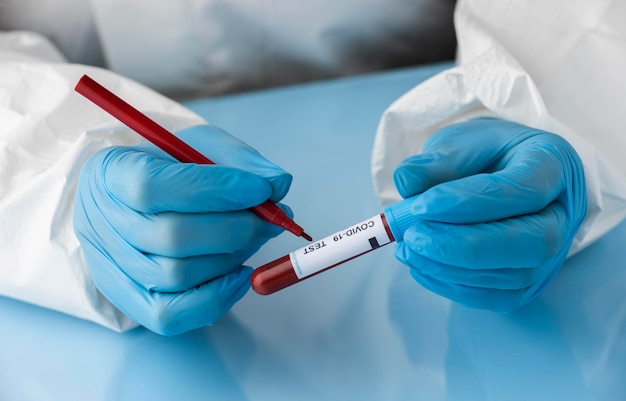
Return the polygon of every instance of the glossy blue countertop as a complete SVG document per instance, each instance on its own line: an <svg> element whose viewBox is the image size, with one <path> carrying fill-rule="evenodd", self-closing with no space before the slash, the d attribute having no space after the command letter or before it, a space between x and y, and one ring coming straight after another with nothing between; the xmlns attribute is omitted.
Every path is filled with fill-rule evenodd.
<svg viewBox="0 0 626 401"><path fill-rule="evenodd" d="M63 314L0 297L0 400L274 400L508 400L626 400L626 223L622 223L601 240L569 260L557 278L537 300L512 314L502 315L458 306L420 287L394 258L391 244L270 296L262 296L250 291L216 326L173 337L161 337L142 328L120 334ZM257 92L189 103L190 108L249 144L294 175L293 186L285 201L296 213L296 221L317 239L380 212L370 180L370 152L379 118L386 107L406 91L442 67L434 66L394 71ZM256 267L304 245L302 240L286 233L269 242L248 264Z"/></svg>

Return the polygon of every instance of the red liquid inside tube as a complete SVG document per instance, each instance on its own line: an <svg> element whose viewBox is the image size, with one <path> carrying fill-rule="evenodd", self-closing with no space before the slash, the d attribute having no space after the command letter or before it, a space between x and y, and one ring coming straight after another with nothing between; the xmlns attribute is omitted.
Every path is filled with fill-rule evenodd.
<svg viewBox="0 0 626 401"><path fill-rule="evenodd" d="M251 285L254 291L262 295L267 295L273 293L296 283L301 280L297 276L293 268L289 255L285 255L254 270L251 277Z"/></svg>

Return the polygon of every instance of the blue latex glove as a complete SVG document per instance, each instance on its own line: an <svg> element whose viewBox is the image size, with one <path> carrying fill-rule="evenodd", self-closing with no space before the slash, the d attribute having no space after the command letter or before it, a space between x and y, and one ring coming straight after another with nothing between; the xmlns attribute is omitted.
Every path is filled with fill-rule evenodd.
<svg viewBox="0 0 626 401"><path fill-rule="evenodd" d="M419 222L405 232L404 238L396 246L396 257L411 268L411 274L422 286L463 305L503 312L510 312L530 301L540 293L555 276L564 262L571 244L586 214L587 204L585 180L581 161L573 148L560 136L499 119L481 118L448 126L435 133L424 146L423 153L406 159L396 169L393 180L403 198L419 194L411 208Z"/></svg>
<svg viewBox="0 0 626 401"><path fill-rule="evenodd" d="M269 239L279 234L283 230L263 220L247 209L268 199L277 202L285 196L291 183L291 175L265 159L254 150L222 130L209 126L197 126L179 132L177 136L214 161L217 165L200 165L179 163L152 144L146 143L131 147L116 147L104 149L91 157L81 171L75 200L74 227L81 244L89 271L98 289L119 309L136 322L157 333L171 335L212 324L249 290L249 279L252 269L241 265Z"/></svg>

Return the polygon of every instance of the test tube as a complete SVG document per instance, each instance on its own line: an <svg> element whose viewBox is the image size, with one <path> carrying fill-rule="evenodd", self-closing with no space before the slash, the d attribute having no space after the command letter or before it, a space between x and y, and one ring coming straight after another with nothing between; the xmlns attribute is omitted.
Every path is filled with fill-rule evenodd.
<svg viewBox="0 0 626 401"><path fill-rule="evenodd" d="M387 207L381 213L359 223L350 226L338 232L292 252L255 269L251 276L251 285L254 291L262 295L268 295L304 280L308 278L393 242L402 237L405 230L413 224L415 218L411 212L411 205L416 197L411 197Z"/></svg>

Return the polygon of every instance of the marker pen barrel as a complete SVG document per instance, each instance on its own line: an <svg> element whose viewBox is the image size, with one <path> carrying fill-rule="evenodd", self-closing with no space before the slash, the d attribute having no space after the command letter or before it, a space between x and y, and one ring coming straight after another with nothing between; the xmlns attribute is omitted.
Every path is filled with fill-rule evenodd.
<svg viewBox="0 0 626 401"><path fill-rule="evenodd" d="M350 226L336 233L290 253L255 269L251 277L251 285L254 291L263 295L271 294L364 254L395 241L403 236L405 230L413 224L414 218L411 212L411 206L415 198L412 197L386 207L383 212L359 223Z"/></svg>

